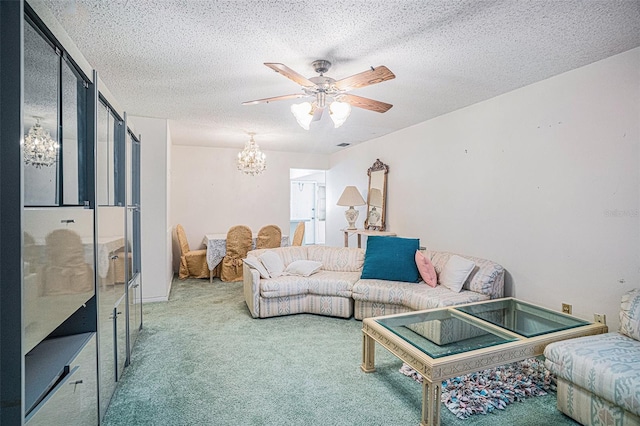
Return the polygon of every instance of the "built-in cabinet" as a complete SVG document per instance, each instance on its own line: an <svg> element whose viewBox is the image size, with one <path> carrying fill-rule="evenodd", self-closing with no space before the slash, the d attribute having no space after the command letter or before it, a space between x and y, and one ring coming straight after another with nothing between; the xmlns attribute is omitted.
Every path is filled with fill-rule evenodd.
<svg viewBox="0 0 640 426"><path fill-rule="evenodd" d="M132 349L142 325L142 283L140 263L140 137L126 121L126 114L113 107L108 91L103 95L97 72L78 65L80 58L73 58L26 2L0 2L1 45L3 61L0 65L3 98L0 102L2 149L0 158L1 191L0 226L2 253L17 252L17 256L3 256L2 270L9 268L17 273L0 273L0 362L0 423L4 425L97 425L104 416L117 383L131 359ZM17 48L24 59L8 68L4 60ZM18 16L23 25L14 26Z"/></svg>
<svg viewBox="0 0 640 426"><path fill-rule="evenodd" d="M128 283L127 308L127 363L130 362L132 348L142 327L141 243L141 226L140 191L141 185L140 174L141 148L140 137L135 135L128 127L126 137L126 204L127 208L126 215L126 223L127 247L126 255L129 259L130 268L126 270Z"/></svg>
<svg viewBox="0 0 640 426"><path fill-rule="evenodd" d="M24 403L26 424L46 424L47 420L59 406L68 406L67 418L85 421L89 418L97 420L97 380L95 342L96 338L95 294L93 262L94 258L94 246L92 234L93 211L79 207L24 208L23 291L23 344L25 376L24 387Z"/></svg>
<svg viewBox="0 0 640 426"><path fill-rule="evenodd" d="M110 245L103 252L104 273L100 275L97 288L98 300L97 314L99 335L98 354L100 418L104 416L116 386L131 358L132 348L142 324L142 311L140 257L140 230L139 204L140 182L139 176L140 160L140 138L134 134L126 121L126 114L120 116L103 97L99 96L97 109L96 182L96 240Z"/></svg>
<svg viewBox="0 0 640 426"><path fill-rule="evenodd" d="M99 387L100 403L100 417L104 416L118 379L121 375L126 357L125 314L125 296L127 280L126 271L130 261L125 254L126 245L125 170L125 153L124 146L125 134L124 121L103 98L98 101L97 114L96 184L96 232L99 239L113 239L118 241L117 247L108 254L110 272L101 277L98 289L98 323L100 334L98 349L100 383Z"/></svg>

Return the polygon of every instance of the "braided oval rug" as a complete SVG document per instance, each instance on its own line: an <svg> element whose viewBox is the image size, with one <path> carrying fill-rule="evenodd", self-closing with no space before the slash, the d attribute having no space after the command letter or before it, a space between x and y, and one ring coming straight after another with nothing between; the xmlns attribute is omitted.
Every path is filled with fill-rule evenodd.
<svg viewBox="0 0 640 426"><path fill-rule="evenodd" d="M551 372L546 369L542 360L535 358L530 358L522 361L449 379L442 382L442 391L441 400L450 411L460 419L464 419L476 414L487 414L496 409L503 410L510 403L534 396L546 395L548 390L555 391L555 381ZM407 364L403 364L399 372L422 384L422 376Z"/></svg>

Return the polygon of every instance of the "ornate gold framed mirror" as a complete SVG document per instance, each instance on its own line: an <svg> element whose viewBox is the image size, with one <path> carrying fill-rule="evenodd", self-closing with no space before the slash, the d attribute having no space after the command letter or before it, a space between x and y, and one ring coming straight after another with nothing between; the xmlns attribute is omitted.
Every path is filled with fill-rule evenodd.
<svg viewBox="0 0 640 426"><path fill-rule="evenodd" d="M369 177L369 184L367 198L367 216L365 220L365 229L383 231L385 230L386 206L387 184L387 177L389 166L377 159L372 166L368 169L367 173Z"/></svg>

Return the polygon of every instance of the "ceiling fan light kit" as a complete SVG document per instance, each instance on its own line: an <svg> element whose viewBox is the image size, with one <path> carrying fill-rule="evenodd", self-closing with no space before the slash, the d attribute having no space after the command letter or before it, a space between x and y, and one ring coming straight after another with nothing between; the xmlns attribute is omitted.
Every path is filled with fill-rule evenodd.
<svg viewBox="0 0 640 426"><path fill-rule="evenodd" d="M345 102L335 101L329 105L329 109L331 118L334 123L334 127L337 128L341 126L346 120L349 116L351 112L351 105Z"/></svg>
<svg viewBox="0 0 640 426"><path fill-rule="evenodd" d="M313 108L311 102L305 102L298 104L291 104L291 111L296 119L299 125L305 130L309 130L311 122L313 118Z"/></svg>
<svg viewBox="0 0 640 426"><path fill-rule="evenodd" d="M320 120L325 107L329 105L329 113L336 129L344 124L351 112L351 107L353 106L381 113L388 111L393 105L375 100L353 95L346 93L351 90L375 84L395 78L394 74L385 66L380 66L346 78L339 80L324 76L331 66L331 62L324 60L317 60L312 63L313 68L319 75L308 79L285 65L278 63L265 63L265 65L300 85L303 93L286 95L244 102L243 105L252 105L261 103L305 97L314 97L314 101L291 105L291 110L299 125L305 130L309 130L311 122Z"/></svg>

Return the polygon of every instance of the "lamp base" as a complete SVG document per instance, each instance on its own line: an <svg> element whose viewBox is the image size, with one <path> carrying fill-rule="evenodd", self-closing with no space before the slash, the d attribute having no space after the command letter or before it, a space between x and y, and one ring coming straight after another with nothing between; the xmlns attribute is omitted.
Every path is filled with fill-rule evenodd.
<svg viewBox="0 0 640 426"><path fill-rule="evenodd" d="M348 227L346 229L350 230L354 230L357 229L355 225L356 220L357 220L359 215L359 211L353 208L355 207L351 206L345 212L345 217L348 223Z"/></svg>
<svg viewBox="0 0 640 426"><path fill-rule="evenodd" d="M378 226L381 217L379 212L377 211L375 207L373 207L369 214L369 219L368 224L374 226Z"/></svg>

